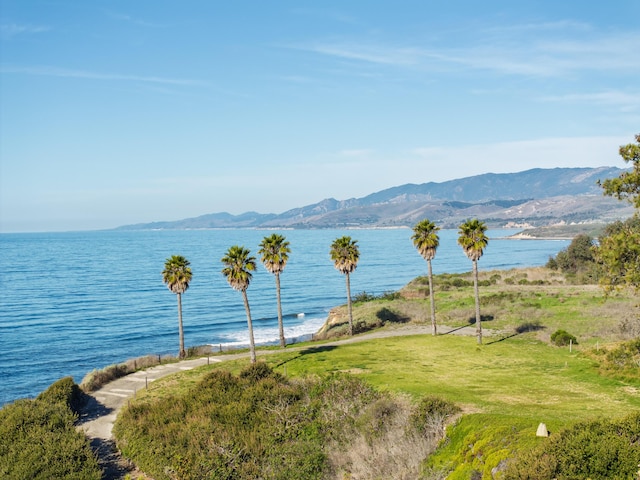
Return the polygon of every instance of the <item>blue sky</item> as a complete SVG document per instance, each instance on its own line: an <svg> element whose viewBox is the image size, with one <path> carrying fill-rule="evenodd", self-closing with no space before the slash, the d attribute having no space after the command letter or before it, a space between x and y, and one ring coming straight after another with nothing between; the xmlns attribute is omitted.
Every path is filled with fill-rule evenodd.
<svg viewBox="0 0 640 480"><path fill-rule="evenodd" d="M132 223L180 219L219 211L277 213L332 197L345 200L406 183L438 182L489 172L515 172L538 167L625 166L616 151L640 132L639 1L522 2L506 1L279 1L47 0L0 0L0 232L102 229Z"/></svg>

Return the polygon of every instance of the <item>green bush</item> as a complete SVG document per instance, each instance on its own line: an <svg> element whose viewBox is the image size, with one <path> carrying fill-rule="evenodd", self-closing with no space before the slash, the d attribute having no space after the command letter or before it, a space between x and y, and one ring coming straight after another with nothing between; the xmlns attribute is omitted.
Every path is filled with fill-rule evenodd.
<svg viewBox="0 0 640 480"><path fill-rule="evenodd" d="M0 410L0 479L48 479L83 480L100 479L102 475L96 459L85 436L76 430L74 424L76 417L71 407L78 408L81 400L78 388L70 378L64 378L51 386L35 400L24 399L5 406Z"/></svg>
<svg viewBox="0 0 640 480"><path fill-rule="evenodd" d="M77 384L73 381L72 377L66 377L51 385L50 387L39 395L37 399L51 404L58 403L69 406L72 412L78 415L85 401L85 396Z"/></svg>
<svg viewBox="0 0 640 480"><path fill-rule="evenodd" d="M635 413L623 419L615 421L607 420L599 420L580 423L554 434L538 447L525 453L520 454L518 458L508 466L504 473L503 480L525 480L580 479L602 480L609 479L636 479L638 474L638 466L640 462L640 413Z"/></svg>
<svg viewBox="0 0 640 480"><path fill-rule="evenodd" d="M228 479L268 478L294 479L301 478L320 478L325 467L325 456L321 447L323 439L314 411L304 409L301 400L306 396L302 384L291 383L271 370L265 363L259 362L242 371L239 376L216 370L204 378L196 388L182 396L172 396L151 404L135 404L121 413L115 425L114 432L122 452L156 480L176 478L187 479L205 478Z"/></svg>
<svg viewBox="0 0 640 480"><path fill-rule="evenodd" d="M416 474L409 478L417 478L420 464L430 451L414 448L420 437L428 437L434 448L439 436L418 434L417 430L406 431L405 426L414 406L403 398L378 392L358 378L346 374L290 380L272 371L266 364L260 362L246 368L237 377L223 370L211 371L196 387L185 393L148 401L142 400L121 411L114 429L119 449L145 472L157 480L178 478L187 480L207 478L224 479L282 479L286 480L336 478L396 478L394 456L409 454ZM454 407L431 399L414 415L426 425L434 424L427 418L428 412L453 411ZM408 439L406 448L380 456L372 453L387 449L389 438Z"/></svg>
<svg viewBox="0 0 640 480"><path fill-rule="evenodd" d="M455 287L458 288L468 287L473 285L473 283L464 279L460 278L454 278L449 284Z"/></svg>
<svg viewBox="0 0 640 480"><path fill-rule="evenodd" d="M362 303L372 301L376 299L376 295L370 294L365 291L364 291L357 294L352 298L353 302L358 303Z"/></svg>
<svg viewBox="0 0 640 480"><path fill-rule="evenodd" d="M430 427L434 420L440 421L443 425L444 420L460 412L460 408L454 404L446 400L433 396L427 396L421 399L416 409L412 415L410 420L413 426L420 432L426 432Z"/></svg>
<svg viewBox="0 0 640 480"><path fill-rule="evenodd" d="M126 364L119 364L115 365L111 365L99 370L94 370L86 375L81 382L82 389L86 392L96 391L104 385L118 378L125 376L134 371L134 370L128 368Z"/></svg>
<svg viewBox="0 0 640 480"><path fill-rule="evenodd" d="M177 358L170 356L161 357L158 355L149 355L141 357L133 358L119 364L110 365L102 369L96 369L86 374L80 383L80 389L85 392L92 392L97 390L106 384L112 381L125 376L142 369L161 364L163 358L167 361L175 361ZM189 349L188 356L196 355L209 353L204 350L204 347L193 347Z"/></svg>
<svg viewBox="0 0 640 480"><path fill-rule="evenodd" d="M265 362L257 362L252 364L248 367L243 370L239 375L240 379L255 383L267 378L273 378L277 380L282 380L280 375L272 370Z"/></svg>
<svg viewBox="0 0 640 480"><path fill-rule="evenodd" d="M634 340L625 342L608 349L591 350L586 353L598 361L600 372L606 375L623 380L636 380L640 379L640 338Z"/></svg>
<svg viewBox="0 0 640 480"><path fill-rule="evenodd" d="M357 428L370 443L376 438L380 437L384 434L386 426L390 423L390 419L398 412L399 406L392 398L384 396L378 399L368 406L368 407L357 420Z"/></svg>
<svg viewBox="0 0 640 480"><path fill-rule="evenodd" d="M385 300L389 301L394 300L401 298L401 293L394 291L386 291L379 295L370 294L365 291L356 294L353 298L353 302L358 303L363 303L378 300Z"/></svg>
<svg viewBox="0 0 640 480"><path fill-rule="evenodd" d="M502 292L490 293L486 294L481 297L481 305L486 306L492 305L493 306L508 305L512 305L522 301L522 293L500 291Z"/></svg>
<svg viewBox="0 0 640 480"><path fill-rule="evenodd" d="M551 336L551 342L557 346L565 346L570 344L570 343L574 344L578 344L576 337L570 334L564 330L561 329L554 332Z"/></svg>

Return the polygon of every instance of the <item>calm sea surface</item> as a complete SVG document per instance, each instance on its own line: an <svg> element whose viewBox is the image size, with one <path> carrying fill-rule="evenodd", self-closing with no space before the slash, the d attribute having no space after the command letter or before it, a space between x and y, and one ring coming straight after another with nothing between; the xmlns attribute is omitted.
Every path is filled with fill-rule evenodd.
<svg viewBox="0 0 640 480"><path fill-rule="evenodd" d="M183 298L183 311L186 345L242 345L248 342L246 318L240 293L231 289L222 275L220 260L230 246L237 244L249 248L259 261L258 246L263 237L273 232L264 230L122 231L0 235L0 380L0 405L24 397L33 397L59 378L70 375L79 383L87 372L130 358L150 354L178 353L177 299L162 282L161 272L167 257L178 253L190 260L194 278ZM365 291L374 294L398 289L415 277L426 273L426 263L412 246L410 229L386 230L302 230L280 231L291 243L290 261L281 277L285 334L289 339L317 332L331 308L346 302L344 277L335 270L329 256L330 243L338 236L348 235L357 240L361 255L357 270L352 275L352 295ZM543 265L553 255L568 245L567 241L504 239L515 230L488 231L491 241L478 266L484 270ZM248 291L257 343L275 342L278 338L274 278L259 264ZM440 231L440 246L433 264L434 273L471 271L471 264L457 244L457 231Z"/></svg>

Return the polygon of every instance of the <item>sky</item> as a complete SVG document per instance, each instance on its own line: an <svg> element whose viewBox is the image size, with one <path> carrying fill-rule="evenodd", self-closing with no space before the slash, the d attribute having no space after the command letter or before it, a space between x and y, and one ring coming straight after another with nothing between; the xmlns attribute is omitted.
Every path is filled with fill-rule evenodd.
<svg viewBox="0 0 640 480"><path fill-rule="evenodd" d="M107 229L133 223L176 220L211 213L279 213L333 197L341 201L409 183L439 182L481 174L517 172L533 168L627 166L618 155L618 146L632 142L640 129L640 4L639 0L521 1L325 0L321 1L63 0L0 0L0 233Z"/></svg>

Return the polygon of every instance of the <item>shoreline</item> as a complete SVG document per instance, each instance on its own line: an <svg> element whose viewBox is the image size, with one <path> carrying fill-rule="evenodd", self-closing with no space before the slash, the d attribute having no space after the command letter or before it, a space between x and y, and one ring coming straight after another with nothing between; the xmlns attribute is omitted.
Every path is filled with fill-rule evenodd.
<svg viewBox="0 0 640 480"><path fill-rule="evenodd" d="M522 232L506 237L501 237L501 239L516 240L531 240L564 241L571 240L575 237L569 236L535 236Z"/></svg>

